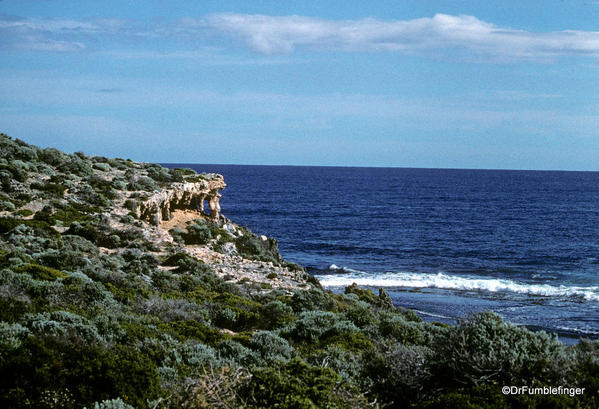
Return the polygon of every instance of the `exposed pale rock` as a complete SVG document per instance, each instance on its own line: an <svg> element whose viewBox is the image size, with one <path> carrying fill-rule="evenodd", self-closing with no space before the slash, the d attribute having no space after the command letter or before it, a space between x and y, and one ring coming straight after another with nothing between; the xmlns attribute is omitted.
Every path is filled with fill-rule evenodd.
<svg viewBox="0 0 599 409"><path fill-rule="evenodd" d="M138 204L136 211L140 218L149 222L157 226L162 221L167 221L171 219L171 215L174 210L179 209L185 210L194 209L204 215L204 200L209 200L210 217L214 219L218 219L220 214L220 207L219 200L221 196L218 191L225 188L226 185L222 176L215 174L210 174L205 176L206 180L195 182L172 183L168 188L155 193L151 196Z"/></svg>

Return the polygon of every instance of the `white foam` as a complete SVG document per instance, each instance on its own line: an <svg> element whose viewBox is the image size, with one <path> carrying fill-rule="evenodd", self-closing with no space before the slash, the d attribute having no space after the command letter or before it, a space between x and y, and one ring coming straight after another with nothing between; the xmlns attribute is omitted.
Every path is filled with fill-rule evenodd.
<svg viewBox="0 0 599 409"><path fill-rule="evenodd" d="M362 272L358 270L356 270L346 267L342 267L338 266L335 264L331 264L330 266L329 264L328 270L334 272L339 272L350 273L361 274Z"/></svg>
<svg viewBox="0 0 599 409"><path fill-rule="evenodd" d="M335 266L337 270L345 271L344 273L327 275L320 275L316 276L324 287L344 287L355 283L361 286L382 287L433 288L472 291L479 291L515 293L549 297L575 297L590 301L599 301L599 286L588 287L541 284L530 284L507 279L467 276L458 276L441 273L436 274L424 273L408 273L404 272L371 274L353 271Z"/></svg>
<svg viewBox="0 0 599 409"><path fill-rule="evenodd" d="M599 331L592 330L588 328L584 328L584 329L580 328L563 326L556 326L556 328L561 330L578 333L589 335L599 335Z"/></svg>

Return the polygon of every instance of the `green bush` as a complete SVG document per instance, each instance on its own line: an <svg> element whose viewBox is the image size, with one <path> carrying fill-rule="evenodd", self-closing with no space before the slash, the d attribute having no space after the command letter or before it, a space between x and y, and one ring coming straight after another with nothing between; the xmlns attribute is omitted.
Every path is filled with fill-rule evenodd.
<svg viewBox="0 0 599 409"><path fill-rule="evenodd" d="M11 201L0 201L0 211L14 211L16 207L15 206Z"/></svg>
<svg viewBox="0 0 599 409"><path fill-rule="evenodd" d="M172 175L169 170L159 165L151 165L146 169L148 177L154 180L154 181L164 183L172 181Z"/></svg>
<svg viewBox="0 0 599 409"><path fill-rule="evenodd" d="M281 327L291 322L295 319L295 315L291 307L278 300L274 300L262 305L260 312L260 319L264 328L271 329Z"/></svg>
<svg viewBox="0 0 599 409"><path fill-rule="evenodd" d="M555 337L542 332L532 332L525 328L506 323L496 314L489 312L475 313L469 318L460 322L458 326L450 327L445 337L440 337L434 345L435 354L433 358L431 371L435 374L435 382L446 387L461 385L477 385L494 381L504 385L531 385L535 383L558 385L564 384L565 369L569 366L562 344Z"/></svg>
<svg viewBox="0 0 599 409"><path fill-rule="evenodd" d="M430 373L426 364L432 352L427 348L419 346L407 346L400 344L391 344L379 349L369 348L363 355L360 383L366 383L369 387L383 403L400 402L417 402L429 391L422 389L429 385Z"/></svg>
<svg viewBox="0 0 599 409"><path fill-rule="evenodd" d="M273 363L279 361L286 361L290 359L293 349L286 340L280 337L274 333L269 331L256 331L250 339L249 346L260 354L262 360L266 363Z"/></svg>
<svg viewBox="0 0 599 409"><path fill-rule="evenodd" d="M181 235L185 243L189 245L200 244L207 244L212 238L212 236L209 227L204 224L193 223L187 227L187 233Z"/></svg>
<svg viewBox="0 0 599 409"><path fill-rule="evenodd" d="M177 267L174 272L178 274L187 273L195 273L199 274L203 273L207 273L211 271L209 266L202 261L185 253L176 253L169 256L161 263L165 266Z"/></svg>
<svg viewBox="0 0 599 409"><path fill-rule="evenodd" d="M296 409L339 408L347 407L335 392L342 385L342 380L332 369L311 366L299 359L294 359L275 368L271 367L255 370L249 384L242 389L241 395L247 398L249 406L253 408Z"/></svg>
<svg viewBox="0 0 599 409"><path fill-rule="evenodd" d="M310 311L315 310L336 311L338 310L338 306L334 299L327 293L319 289L311 289L309 290L296 291L289 302L290 305L295 312Z"/></svg>
<svg viewBox="0 0 599 409"><path fill-rule="evenodd" d="M134 348L121 345L115 345L109 349L99 346L91 346L83 344L65 344L60 340L40 336L26 338L19 347L10 354L2 357L2 371L0 371L0 405L7 408L28 407L44 407L34 404L41 401L48 388L70 392L78 407L121 396L128 403L137 408L147 408L147 399L157 398L160 390L158 375L155 364Z"/></svg>
<svg viewBox="0 0 599 409"><path fill-rule="evenodd" d="M16 215L24 217L27 217L33 214L33 212L29 209L20 209L16 211L15 214Z"/></svg>
<svg viewBox="0 0 599 409"><path fill-rule="evenodd" d="M303 340L310 342L314 342L326 337L358 331L358 328L348 321L341 320L337 314L331 312L319 311L307 311L300 314L298 318L286 328L282 330L282 334L296 341Z"/></svg>
<svg viewBox="0 0 599 409"><path fill-rule="evenodd" d="M26 264L15 269L15 272L27 274L37 280L48 281L53 281L57 279L67 277L67 275L61 271L48 267L43 266L36 264Z"/></svg>
<svg viewBox="0 0 599 409"><path fill-rule="evenodd" d="M158 189L158 187L155 181L149 177L143 176L130 182L127 186L127 190L142 191L150 191L148 192L154 191Z"/></svg>
<svg viewBox="0 0 599 409"><path fill-rule="evenodd" d="M268 238L267 240L263 240L259 237L250 233L248 233L235 239L235 244L238 251L243 257L263 261L270 261L277 265L280 261L280 257L276 240L272 238Z"/></svg>
<svg viewBox="0 0 599 409"><path fill-rule="evenodd" d="M382 336L394 338L398 342L407 345L419 345L430 346L435 340L436 334L442 332L442 329L431 324L411 321L406 321L400 314L385 315L381 320L379 326L379 331Z"/></svg>
<svg viewBox="0 0 599 409"><path fill-rule="evenodd" d="M58 197L63 197L65 192L67 188L65 185L53 183L32 183L31 186L32 189L35 189L50 193Z"/></svg>
<svg viewBox="0 0 599 409"><path fill-rule="evenodd" d="M599 407L599 340L592 341L584 339L570 349L574 359L572 363L571 378L571 385L575 385L578 387L585 387L585 393L582 397L587 407Z"/></svg>
<svg viewBox="0 0 599 409"><path fill-rule="evenodd" d="M23 225L28 226L34 229L36 235L40 237L53 237L55 238L61 235L55 230L52 227L49 223L45 221L35 220L29 220L17 218L7 217L0 217L0 234L9 232L19 225Z"/></svg>
<svg viewBox="0 0 599 409"><path fill-rule="evenodd" d="M111 169L110 165L107 163L94 163L93 166L94 169L97 169L104 172L109 172Z"/></svg>

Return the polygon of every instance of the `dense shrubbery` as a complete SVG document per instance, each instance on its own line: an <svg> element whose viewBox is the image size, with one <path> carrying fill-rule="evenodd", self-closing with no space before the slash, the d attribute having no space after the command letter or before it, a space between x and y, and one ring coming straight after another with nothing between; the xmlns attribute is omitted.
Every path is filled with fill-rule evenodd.
<svg viewBox="0 0 599 409"><path fill-rule="evenodd" d="M151 190L170 182L202 177L187 169L168 170L150 165L36 148L0 135L0 208L12 213L0 218L0 406L8 408L245 408L355 408L378 407L434 408L596 408L599 404L599 342L584 341L568 348L549 335L509 324L493 313L475 314L454 327L424 322L412 311L394 307L384 290L377 294L354 285L337 295L324 290L315 282L306 290L285 291L247 283L233 284L218 276L207 264L183 251L182 243L224 248L225 244L245 257L282 264L275 241L259 237L244 229L231 233L214 221L199 219L171 233L179 241L157 251L132 216L119 215L120 225L98 214L112 206L119 190ZM583 396L505 396L501 392L502 385L561 385L587 388ZM44 200L44 208L26 205L35 200Z"/></svg>
<svg viewBox="0 0 599 409"><path fill-rule="evenodd" d="M278 252L278 248L276 240L272 238L268 238L265 240L247 231L242 236L235 239L235 244L238 251L242 256L263 261L269 261L278 264L281 260Z"/></svg>

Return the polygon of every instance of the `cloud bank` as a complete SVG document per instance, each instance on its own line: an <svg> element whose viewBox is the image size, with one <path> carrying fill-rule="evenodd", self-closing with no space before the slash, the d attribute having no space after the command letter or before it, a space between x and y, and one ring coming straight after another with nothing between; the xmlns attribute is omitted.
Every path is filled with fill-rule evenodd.
<svg viewBox="0 0 599 409"><path fill-rule="evenodd" d="M570 55L599 57L599 32L591 31L567 30L541 33L499 26L468 15L455 16L443 14L409 20L393 20L385 21L371 18L337 21L301 16L276 16L221 13L195 19L189 18L163 23L144 23L115 19L68 20L54 19L22 19L0 15L0 46L4 49L26 49L40 51L82 51L90 44L105 48L124 39L141 41L152 37L153 41L178 41L182 49L200 46L230 46L232 40L257 53L265 55L288 54L297 50L361 52L393 52L407 54L426 54L458 50L493 59L524 60L545 59ZM127 41L128 47L135 47L135 41Z"/></svg>
<svg viewBox="0 0 599 409"><path fill-rule="evenodd" d="M537 33L502 27L480 20L473 16L437 14L433 17L408 20L383 21L374 19L335 21L299 16L274 16L235 14L215 14L197 23L241 39L256 52L265 54L288 53L299 47L305 47L323 50L365 51L369 52L386 51L410 53L451 48L462 48L479 54L507 58L542 58L573 54L599 56L599 32L569 30L545 33Z"/></svg>

